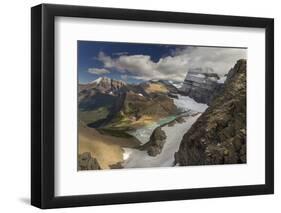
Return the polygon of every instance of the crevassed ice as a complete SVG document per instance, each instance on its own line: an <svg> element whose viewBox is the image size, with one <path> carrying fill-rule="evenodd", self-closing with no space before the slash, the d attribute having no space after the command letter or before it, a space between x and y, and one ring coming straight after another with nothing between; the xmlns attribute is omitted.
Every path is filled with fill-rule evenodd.
<svg viewBox="0 0 281 213"><path fill-rule="evenodd" d="M187 110L191 110L197 112L204 112L208 107L208 105L206 104L196 102L196 101L188 96L186 96L178 95L178 99L175 98L174 100L174 104L180 109L187 111Z"/></svg>

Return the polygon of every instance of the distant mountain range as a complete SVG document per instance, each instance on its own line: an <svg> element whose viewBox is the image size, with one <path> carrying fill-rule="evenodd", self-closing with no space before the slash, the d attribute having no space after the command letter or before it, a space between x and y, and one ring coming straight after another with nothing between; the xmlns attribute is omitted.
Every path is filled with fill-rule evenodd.
<svg viewBox="0 0 281 213"><path fill-rule="evenodd" d="M171 82L165 81L149 81L138 84L128 84L122 81L112 79L105 77L101 77L90 83L86 84L80 84L79 87L78 101L79 109L79 118L90 127L99 128L106 128L122 130L126 130L139 127L148 123L153 122L173 114L177 114L178 110L173 102L172 97L176 97L178 90Z"/></svg>
<svg viewBox="0 0 281 213"><path fill-rule="evenodd" d="M78 105L79 103L79 119L84 122L90 127L101 128L127 129L140 127L150 122L154 122L167 116L177 114L178 110L173 102L173 98L177 98L177 94L186 95L198 102L209 104L213 99L222 90L224 80L220 79L217 74L210 72L204 72L201 70L192 70L188 72L184 82L177 82L169 80L152 80L137 84L129 84L120 80L116 80L105 77L101 77L87 84L79 84Z"/></svg>
<svg viewBox="0 0 281 213"><path fill-rule="evenodd" d="M166 165L167 157L178 166L197 165L227 164L246 163L246 60L239 60L226 76L221 78L211 70L195 69L190 71L183 82L178 82L166 80L152 80L137 84L131 84L123 81L102 77L86 84L79 84L78 94L79 122L79 136L78 166L79 170L97 169L130 168L127 163L127 167L122 164L127 158L126 148L138 154L133 161L133 165L148 165L140 163L139 157L148 155L155 157L156 165ZM157 157L166 152L170 155L165 157L165 162L157 162ZM164 150L168 143L179 143L179 148L173 145ZM171 128L177 128L181 126L180 131ZM152 162L154 158L145 158ZM204 104L204 110L199 108Z"/></svg>

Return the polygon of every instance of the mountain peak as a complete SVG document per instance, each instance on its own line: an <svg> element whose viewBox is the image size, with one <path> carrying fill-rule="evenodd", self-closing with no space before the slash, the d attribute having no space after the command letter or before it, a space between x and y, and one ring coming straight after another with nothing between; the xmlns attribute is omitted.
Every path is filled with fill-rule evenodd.
<svg viewBox="0 0 281 213"><path fill-rule="evenodd" d="M110 79L112 78L106 77L100 77L87 84L87 89L94 89L102 93L107 93L112 94L117 91L126 86L126 83L120 80Z"/></svg>
<svg viewBox="0 0 281 213"><path fill-rule="evenodd" d="M100 77L94 80L95 81L90 82L90 84L94 83L98 84L102 82L109 82L112 80L110 78L106 77Z"/></svg>
<svg viewBox="0 0 281 213"><path fill-rule="evenodd" d="M121 85L125 85L126 83L124 81L120 80L111 79L111 78L103 76L104 77L100 77L93 81L88 84L98 84L96 85L103 84L112 84L112 83L116 84L116 83Z"/></svg>
<svg viewBox="0 0 281 213"><path fill-rule="evenodd" d="M231 74L226 81L224 89L220 91L212 101L209 108L204 112L186 133L183 137L178 151L175 155L175 162L181 166L198 165L231 164L246 163L246 152L247 148L246 141L246 75L247 69L246 60L240 60L236 62Z"/></svg>

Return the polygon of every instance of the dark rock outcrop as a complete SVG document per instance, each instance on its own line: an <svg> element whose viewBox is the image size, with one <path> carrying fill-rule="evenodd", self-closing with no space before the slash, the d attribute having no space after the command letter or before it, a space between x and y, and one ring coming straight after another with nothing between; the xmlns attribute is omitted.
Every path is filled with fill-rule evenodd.
<svg viewBox="0 0 281 213"><path fill-rule="evenodd" d="M84 152L86 153L79 154L78 157L78 170L100 170L101 168L98 162L95 158L93 158L89 152Z"/></svg>
<svg viewBox="0 0 281 213"><path fill-rule="evenodd" d="M217 95L222 89L224 84L218 83L219 77L216 73L204 73L202 69L197 69L195 70L191 70L188 72L186 77L181 88L179 88L179 92L192 98L197 102L209 104Z"/></svg>
<svg viewBox="0 0 281 213"><path fill-rule="evenodd" d="M233 68L225 83L225 87L219 96L214 99L207 110L203 113L184 136L182 140L178 151L175 155L175 161L179 166L194 165L232 164L241 163L246 163L246 60L239 60Z"/></svg>
<svg viewBox="0 0 281 213"><path fill-rule="evenodd" d="M161 153L162 150L165 143L166 138L166 134L165 133L161 128L162 127L157 127L153 132L151 136L150 135L150 140L145 144L141 147L140 146L140 150L147 150L148 155L153 156L155 156Z"/></svg>

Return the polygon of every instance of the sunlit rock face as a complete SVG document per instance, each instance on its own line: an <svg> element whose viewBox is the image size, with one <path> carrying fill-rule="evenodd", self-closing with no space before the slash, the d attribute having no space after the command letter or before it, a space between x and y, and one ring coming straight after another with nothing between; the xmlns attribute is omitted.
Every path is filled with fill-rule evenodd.
<svg viewBox="0 0 281 213"><path fill-rule="evenodd" d="M223 83L217 74L213 72L214 71L210 68L198 68L194 69L190 69L188 72L181 88L179 88L179 92L192 98L197 102L209 104L215 96L216 96L223 86Z"/></svg>
<svg viewBox="0 0 281 213"><path fill-rule="evenodd" d="M246 163L246 60L239 60L232 69L225 82L222 92L210 103L210 107L205 111L185 134L183 137L178 151L175 155L175 161L179 166L196 165L232 164L242 163Z"/></svg>

